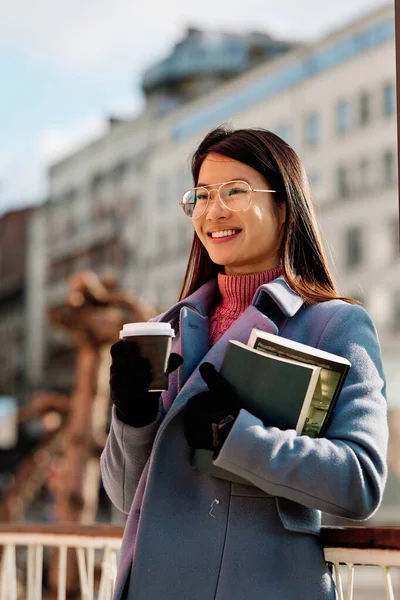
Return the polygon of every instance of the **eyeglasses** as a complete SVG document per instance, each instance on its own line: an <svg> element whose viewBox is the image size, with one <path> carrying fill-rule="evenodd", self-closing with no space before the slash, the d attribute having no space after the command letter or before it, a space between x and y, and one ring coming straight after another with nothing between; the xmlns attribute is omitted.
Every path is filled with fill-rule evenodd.
<svg viewBox="0 0 400 600"><path fill-rule="evenodd" d="M253 189L246 181L238 180L235 180L218 184L214 184L216 187L210 190L208 186L192 188L188 190L183 194L182 201L179 203L182 207L185 214L193 220L199 218L206 212L210 199L210 194L213 190L218 192L218 197L222 205L229 210L235 212L245 210L251 205L251 192L266 192L275 193L277 190Z"/></svg>

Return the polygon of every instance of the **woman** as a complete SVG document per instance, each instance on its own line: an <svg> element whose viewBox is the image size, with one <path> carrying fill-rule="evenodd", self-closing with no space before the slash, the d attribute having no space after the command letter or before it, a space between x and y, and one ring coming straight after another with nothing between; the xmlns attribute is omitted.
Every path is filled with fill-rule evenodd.
<svg viewBox="0 0 400 600"><path fill-rule="evenodd" d="M112 347L111 392L114 403L112 425L101 461L105 489L116 506L129 515L125 528L115 598L133 600L255 600L334 599L335 588L319 542L320 511L360 521L371 516L380 505L386 477L387 428L384 378L376 332L368 314L351 299L339 298L327 266L315 220L304 171L295 152L276 135L261 129L228 130L220 127L207 135L194 154L192 165L194 188L185 194L181 203L194 228L194 238L180 301L156 320L170 322L177 332L169 367L169 389L159 399L147 391L151 375L135 344L119 341ZM352 365L325 437L316 439L266 425L244 409L218 371L229 339L247 342L253 326L348 358ZM247 485L206 475L190 465L195 448L214 450L214 465L248 481Z"/></svg>

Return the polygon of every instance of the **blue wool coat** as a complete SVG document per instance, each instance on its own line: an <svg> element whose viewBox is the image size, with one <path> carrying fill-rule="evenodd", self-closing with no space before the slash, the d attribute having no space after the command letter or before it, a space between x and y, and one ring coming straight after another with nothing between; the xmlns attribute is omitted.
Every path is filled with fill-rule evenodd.
<svg viewBox="0 0 400 600"><path fill-rule="evenodd" d="M172 374L156 422L141 428L134 428L119 421L114 412L109 437L101 458L101 468L105 489L116 506L129 515L125 528L114 599L143 600L262 600L335 599L334 583L324 561L319 539L320 511L356 520L367 519L380 505L386 477L386 456L388 435L384 381L379 345L373 323L364 308L337 300L306 306L281 277L259 288L252 303L210 350L208 346L208 314L217 292L217 283L213 279L157 319L170 322L177 332L172 351L182 353L184 361L180 369ZM210 361L219 369L229 338L246 343L253 326L348 358L352 365L325 437L318 440L299 435L295 431L266 426L246 410L241 410L215 464L249 481L251 485L230 482L203 474L191 466L192 453L183 434L183 409L188 399L206 388L197 368L202 361Z"/></svg>

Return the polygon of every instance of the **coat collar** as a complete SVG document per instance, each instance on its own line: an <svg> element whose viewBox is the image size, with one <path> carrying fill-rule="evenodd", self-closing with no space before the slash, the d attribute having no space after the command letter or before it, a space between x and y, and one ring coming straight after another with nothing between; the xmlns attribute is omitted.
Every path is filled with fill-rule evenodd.
<svg viewBox="0 0 400 600"><path fill-rule="evenodd" d="M178 302L165 312L151 320L164 322L177 321L179 322L179 318L180 312L183 307L187 307L192 309L199 313L202 316L207 316L214 300L218 289L217 279L211 279L203 285L192 294L183 300Z"/></svg>
<svg viewBox="0 0 400 600"><path fill-rule="evenodd" d="M293 317L303 305L304 301L287 283L283 275L270 282L259 287L253 299L253 306L254 306L263 312L264 304L272 299L278 308L282 312L285 317Z"/></svg>
<svg viewBox="0 0 400 600"><path fill-rule="evenodd" d="M291 317L295 315L304 303L303 299L293 290L290 288L283 275L271 282L261 285L258 289L253 299L252 305L262 312L266 313L266 307L271 304L271 299L277 309L286 317ZM192 294L183 300L177 303L164 313L153 319L159 321L174 321L179 319L180 310L185 306L193 309L203 316L207 316L215 298L218 288L217 279L211 279Z"/></svg>

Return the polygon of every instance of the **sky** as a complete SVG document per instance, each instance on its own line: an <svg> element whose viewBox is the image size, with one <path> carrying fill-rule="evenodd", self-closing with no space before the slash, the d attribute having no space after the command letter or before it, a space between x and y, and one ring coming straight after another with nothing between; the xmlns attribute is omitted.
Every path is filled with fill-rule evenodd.
<svg viewBox="0 0 400 600"><path fill-rule="evenodd" d="M47 167L106 131L107 116L132 116L140 111L143 105L140 83L143 70L168 54L174 44L182 38L188 25L216 31L220 30L241 32L253 30L264 31L276 37L303 40L315 40L359 16L387 3L387 0L280 0L227 0L193 2L186 0L63 0L15 0L1 3L0 16L0 212L42 201L47 193Z"/></svg>

